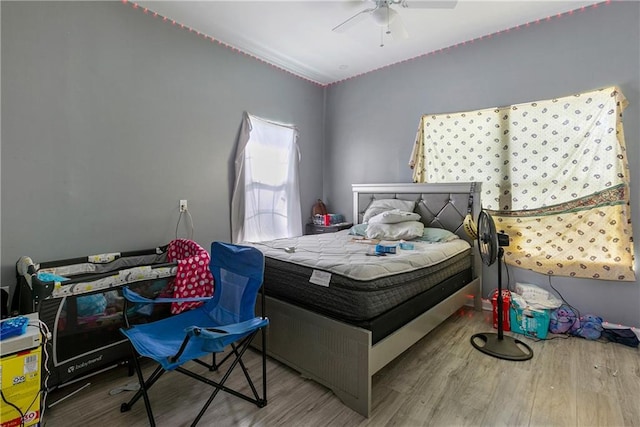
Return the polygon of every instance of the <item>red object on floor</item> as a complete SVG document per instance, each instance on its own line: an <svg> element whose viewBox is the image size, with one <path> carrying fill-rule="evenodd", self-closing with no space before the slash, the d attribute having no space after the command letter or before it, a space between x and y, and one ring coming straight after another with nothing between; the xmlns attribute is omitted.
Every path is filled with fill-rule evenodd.
<svg viewBox="0 0 640 427"><path fill-rule="evenodd" d="M503 310L502 309L503 327L503 331L510 331L510 310L511 296L509 290L502 290ZM498 291L497 289L492 292L491 299L493 311L493 328L498 328L498 318L497 307Z"/></svg>

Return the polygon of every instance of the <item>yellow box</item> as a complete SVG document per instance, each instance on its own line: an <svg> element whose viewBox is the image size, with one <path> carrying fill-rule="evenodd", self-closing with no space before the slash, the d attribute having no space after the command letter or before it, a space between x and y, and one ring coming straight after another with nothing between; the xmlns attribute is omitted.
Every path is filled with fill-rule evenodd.
<svg viewBox="0 0 640 427"><path fill-rule="evenodd" d="M0 427L18 427L22 425L26 427L37 424L40 420L41 356L41 346L0 358L0 385L3 395L6 400L19 408L24 417L24 424L21 424L20 415L17 410L0 399Z"/></svg>

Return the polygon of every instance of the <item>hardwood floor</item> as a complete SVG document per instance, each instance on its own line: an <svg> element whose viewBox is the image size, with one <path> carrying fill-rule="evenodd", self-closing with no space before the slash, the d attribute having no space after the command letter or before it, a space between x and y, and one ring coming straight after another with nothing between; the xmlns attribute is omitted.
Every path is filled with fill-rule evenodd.
<svg viewBox="0 0 640 427"><path fill-rule="evenodd" d="M294 371L273 360L268 360L268 405L263 409L221 392L198 425L207 426L477 426L640 426L640 350L618 344L589 341L578 338L561 338L538 342L520 337L532 347L535 356L526 362L511 362L490 357L474 349L468 340L473 333L490 331L490 313L464 309L457 313L373 377L373 414L367 419L347 408L326 388L303 378ZM148 426L142 399L128 413L120 413L119 406L133 394L129 390L111 396L108 391L135 381L135 377L126 377L126 368L118 368L87 379L89 387L46 410L43 426ZM188 426L208 397L210 390L207 386L177 373L168 373L150 390L152 405L158 426ZM52 393L48 402L54 402L85 383L77 383ZM246 357L250 371L259 373L259 356L251 351Z"/></svg>

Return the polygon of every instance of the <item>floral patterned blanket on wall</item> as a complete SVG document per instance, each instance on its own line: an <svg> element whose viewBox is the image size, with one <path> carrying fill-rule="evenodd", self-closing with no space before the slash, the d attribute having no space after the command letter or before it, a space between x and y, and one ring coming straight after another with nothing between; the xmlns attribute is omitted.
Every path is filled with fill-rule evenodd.
<svg viewBox="0 0 640 427"><path fill-rule="evenodd" d="M628 281L635 281L632 230L629 197L629 175L621 115L628 102L616 86L593 91L555 99L475 111L432 115L424 115L421 119L410 161L414 182L483 182L483 207L494 217L497 229L510 235L510 245L505 248L505 262L549 275Z"/></svg>

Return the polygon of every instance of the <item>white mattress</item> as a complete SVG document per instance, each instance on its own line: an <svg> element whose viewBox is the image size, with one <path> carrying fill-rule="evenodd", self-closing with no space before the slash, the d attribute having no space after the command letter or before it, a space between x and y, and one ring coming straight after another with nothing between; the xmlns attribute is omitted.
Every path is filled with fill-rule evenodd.
<svg viewBox="0 0 640 427"><path fill-rule="evenodd" d="M448 242L433 243L418 241L410 241L414 246L414 250L403 250L397 247L397 253L384 256L368 256L367 253L372 251L375 245L355 241L357 236L349 235L347 229L338 232L303 236L292 238L281 239L260 243L245 243L259 249L268 257L305 266L311 268L341 275L355 280L366 281L412 271L437 264L449 258L468 250L470 246L466 241L459 239ZM399 245L397 241L383 241L379 244L392 245ZM284 248L296 248L293 253L286 252Z"/></svg>

